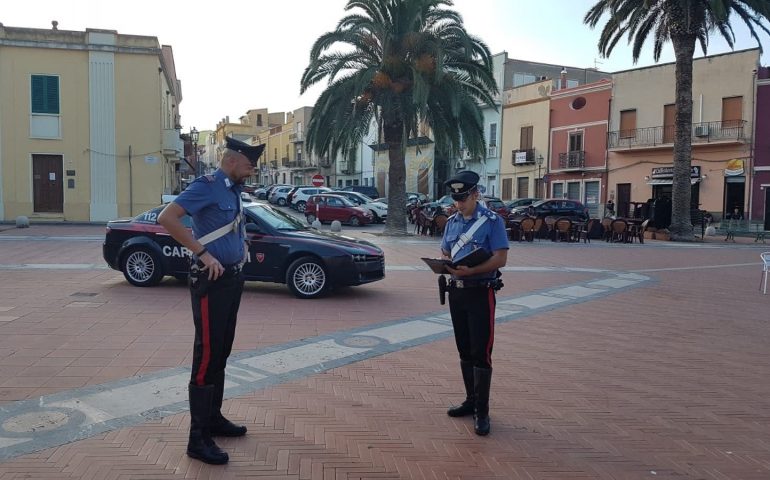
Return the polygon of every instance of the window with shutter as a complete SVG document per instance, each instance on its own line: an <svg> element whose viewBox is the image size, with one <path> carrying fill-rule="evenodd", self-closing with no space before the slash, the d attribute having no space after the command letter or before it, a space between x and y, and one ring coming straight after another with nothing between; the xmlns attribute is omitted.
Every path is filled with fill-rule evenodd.
<svg viewBox="0 0 770 480"><path fill-rule="evenodd" d="M32 75L31 80L31 113L36 114L51 114L58 115L60 112L59 97L59 77L46 75Z"/></svg>

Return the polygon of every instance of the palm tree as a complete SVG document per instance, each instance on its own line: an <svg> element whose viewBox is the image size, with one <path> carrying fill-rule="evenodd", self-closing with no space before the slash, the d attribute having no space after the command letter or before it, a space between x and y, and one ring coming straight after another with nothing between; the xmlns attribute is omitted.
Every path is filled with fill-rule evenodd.
<svg viewBox="0 0 770 480"><path fill-rule="evenodd" d="M328 76L328 85L316 102L307 130L307 144L319 156L352 158L359 143L373 122L377 124L379 142L388 147L389 170L388 191L390 209L385 230L386 234L406 235L406 213L400 206L406 205L405 158L408 139L416 138L423 125L432 128L436 148L458 153L461 134L472 155L482 156L486 148L480 102L492 106L497 87L493 76L490 50L482 41L466 32L459 14L443 7L452 5L452 0L349 0L345 11L355 10L340 20L335 30L319 37L311 49L309 63L301 79L301 93ZM329 50L336 45L343 47L336 51Z"/></svg>
<svg viewBox="0 0 770 480"><path fill-rule="evenodd" d="M610 15L601 33L598 46L603 57L608 57L619 40L627 34L629 43L633 44L633 62L638 61L642 46L650 35L654 38L653 49L654 59L658 62L664 44L670 40L673 46L675 57L676 112L673 157L674 165L672 199L672 222L670 228L672 240L693 241L693 231L690 215L691 189L690 177L692 126L692 70L696 42L700 44L702 51L706 54L708 39L712 33L718 32L732 49L735 38L731 23L731 16L736 15L747 25L751 34L762 47L757 32L757 28L770 34L763 22L770 18L770 1L766 0L599 0L585 15L584 22L593 28L606 13Z"/></svg>

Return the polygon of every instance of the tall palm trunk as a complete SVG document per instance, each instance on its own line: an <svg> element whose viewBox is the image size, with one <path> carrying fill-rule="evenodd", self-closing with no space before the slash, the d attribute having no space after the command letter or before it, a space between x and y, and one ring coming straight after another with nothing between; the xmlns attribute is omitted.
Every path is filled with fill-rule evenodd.
<svg viewBox="0 0 770 480"><path fill-rule="evenodd" d="M404 134L404 122L394 121L385 124L383 131L385 142L388 146L389 169L388 188L388 215L384 233L388 235L406 235L406 211L405 172L406 168Z"/></svg>
<svg viewBox="0 0 770 480"><path fill-rule="evenodd" d="M690 213L691 201L692 105L693 60L696 37L691 34L672 34L671 38L676 58L676 101L675 135L673 156L672 212L670 229L672 241L693 241L693 230Z"/></svg>

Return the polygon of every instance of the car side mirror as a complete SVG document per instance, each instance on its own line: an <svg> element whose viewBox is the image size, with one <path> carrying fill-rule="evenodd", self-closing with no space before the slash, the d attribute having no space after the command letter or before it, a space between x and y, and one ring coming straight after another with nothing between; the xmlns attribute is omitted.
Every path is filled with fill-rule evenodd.
<svg viewBox="0 0 770 480"><path fill-rule="evenodd" d="M261 229L256 223L250 222L245 225L246 232L249 233L263 233Z"/></svg>

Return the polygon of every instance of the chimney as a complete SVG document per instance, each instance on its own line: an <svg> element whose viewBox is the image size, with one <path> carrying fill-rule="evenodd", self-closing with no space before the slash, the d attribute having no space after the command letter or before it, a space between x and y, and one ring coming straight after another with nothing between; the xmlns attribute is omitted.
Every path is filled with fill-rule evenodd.
<svg viewBox="0 0 770 480"><path fill-rule="evenodd" d="M560 89L565 89L567 86L567 72L566 67L563 67L560 73Z"/></svg>
<svg viewBox="0 0 770 480"><path fill-rule="evenodd" d="M52 23L52 30L58 30L58 21L54 20L50 23Z"/></svg>

